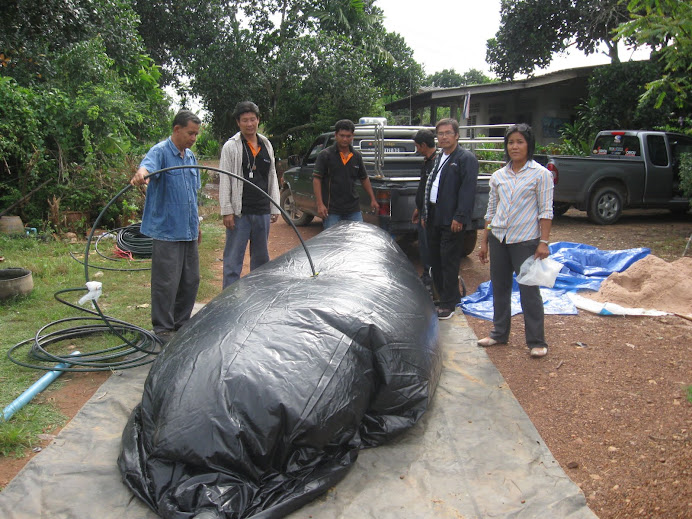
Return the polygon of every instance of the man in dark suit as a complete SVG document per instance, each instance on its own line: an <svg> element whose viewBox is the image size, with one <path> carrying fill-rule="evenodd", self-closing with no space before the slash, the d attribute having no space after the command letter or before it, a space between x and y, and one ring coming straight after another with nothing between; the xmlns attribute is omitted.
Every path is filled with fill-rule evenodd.
<svg viewBox="0 0 692 519"><path fill-rule="evenodd" d="M471 225L479 166L474 154L458 145L459 127L457 120L447 118L439 121L436 126L438 144L441 149L426 183L423 222L427 232L431 261L433 280L439 296L438 319L447 319L453 316L461 297L458 279L461 258L463 250L463 231Z"/></svg>

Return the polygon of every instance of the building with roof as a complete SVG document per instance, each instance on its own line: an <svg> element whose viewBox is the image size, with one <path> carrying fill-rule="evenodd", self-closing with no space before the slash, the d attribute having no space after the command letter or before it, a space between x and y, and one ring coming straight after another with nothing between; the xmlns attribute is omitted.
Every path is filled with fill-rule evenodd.
<svg viewBox="0 0 692 519"><path fill-rule="evenodd" d="M389 111L409 111L411 124L435 126L438 116L440 107L448 107L450 116L458 120L462 126L488 125L525 122L533 127L538 145L557 141L560 137L560 129L567 123L573 123L577 115L577 107L587 96L588 80L596 65L553 72L543 75L520 80L447 88L428 89L387 104L385 108ZM502 136L503 128L484 130L492 136ZM466 134L482 130L466 129Z"/></svg>

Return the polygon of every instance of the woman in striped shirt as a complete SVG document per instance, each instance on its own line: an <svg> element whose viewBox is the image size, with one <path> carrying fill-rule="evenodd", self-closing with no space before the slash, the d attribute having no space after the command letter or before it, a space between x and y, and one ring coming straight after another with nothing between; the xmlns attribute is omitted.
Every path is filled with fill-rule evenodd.
<svg viewBox="0 0 692 519"><path fill-rule="evenodd" d="M490 274L493 290L493 329L489 336L478 341L478 345L484 347L508 343L511 321L511 296L514 272L519 273L522 263L529 257L544 259L550 255L548 244L553 215L553 179L550 172L534 160L535 139L532 129L526 123L509 127L504 138L504 151L509 163L491 176L488 208L485 216L486 227L478 257L482 263L487 263L490 255ZM543 303L539 287L519 284L522 310L524 314L526 342L532 357L544 357L548 350L545 339Z"/></svg>

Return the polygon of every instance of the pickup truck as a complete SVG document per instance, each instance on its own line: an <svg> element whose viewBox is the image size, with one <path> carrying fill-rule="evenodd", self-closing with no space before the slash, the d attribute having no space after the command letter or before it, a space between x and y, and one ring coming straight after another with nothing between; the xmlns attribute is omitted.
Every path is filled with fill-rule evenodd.
<svg viewBox="0 0 692 519"><path fill-rule="evenodd" d="M422 157L416 155L413 138L418 130L433 128L412 126L389 126L378 124L357 124L353 144L354 148L362 154L375 195L381 208L376 215L371 211L369 198L362 188L358 186L364 220L384 229L397 239L416 240L417 228L410 220L415 207L415 196L420 176ZM318 213L313 191L312 176L316 159L320 151L334 142L334 132L319 135L302 159L289 161L293 167L284 172L281 187L281 205L295 225L308 225ZM489 189L489 174L479 174L473 216L472 228L465 231L463 255L468 255L475 249L477 230L483 228ZM471 149L481 143L493 142L502 147L502 138L486 138L482 139L460 138L460 145ZM471 127L461 127L460 131Z"/></svg>
<svg viewBox="0 0 692 519"><path fill-rule="evenodd" d="M624 208L666 208L675 213L685 214L688 210L690 201L682 195L679 176L680 154L692 152L692 137L670 132L652 131L609 130L597 133L591 156L583 157L561 156L547 156L546 166L553 174L555 184L554 197L556 213L563 212L571 205L580 210L585 210L590 220L601 225L614 224L621 216Z"/></svg>

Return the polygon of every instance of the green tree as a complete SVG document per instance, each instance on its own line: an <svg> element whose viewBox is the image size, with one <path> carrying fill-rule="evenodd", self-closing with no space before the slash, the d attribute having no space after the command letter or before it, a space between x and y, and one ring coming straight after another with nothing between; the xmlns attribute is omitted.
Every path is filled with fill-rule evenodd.
<svg viewBox="0 0 692 519"><path fill-rule="evenodd" d="M302 34L307 26L299 2L293 2L290 6L287 0L281 5L277 2L248 2L238 6L254 13L254 17L246 17L242 25L239 19L229 21L227 30L219 32L213 44L195 49L188 54L189 59L187 69L193 93L201 97L206 109L210 112L215 135L225 141L236 129L232 113L237 101L249 99L255 101L263 112L262 119L267 122L273 119L288 91L300 84L306 73L310 55L310 36ZM275 14L282 5L285 9L279 22L275 25Z"/></svg>
<svg viewBox="0 0 692 519"><path fill-rule="evenodd" d="M424 85L440 88L456 87L465 85L482 84L494 81L481 71L476 69L470 69L463 74L459 74L453 69L443 69L442 71L429 75L424 81Z"/></svg>
<svg viewBox="0 0 692 519"><path fill-rule="evenodd" d="M675 109L672 101L668 100L659 107L654 106L654 99L641 100L647 84L661 76L663 65L654 61L636 61L608 65L595 69L588 81L588 94L583 104L578 107L578 116L574 124L567 125L563 132L563 144L567 146L570 155L578 152L588 154L597 132L606 129L658 129L671 122L670 113Z"/></svg>
<svg viewBox="0 0 692 519"><path fill-rule="evenodd" d="M316 18L319 22L319 28L324 32L350 35L354 37L356 46L365 47L368 41L372 41L372 30L381 28L383 15L381 10L375 6L373 0L316 0L314 8L307 12L308 16Z"/></svg>
<svg viewBox="0 0 692 519"><path fill-rule="evenodd" d="M686 0L630 0L628 7L632 14L632 19L618 27L617 38L634 38L640 44L650 45L654 50L652 58L663 63L663 72L661 76L647 84L646 91L642 97L642 104L654 99L656 108L662 106L666 99L673 101L681 113L689 114L692 103L692 81L689 76L692 71L692 4Z"/></svg>
<svg viewBox="0 0 692 519"><path fill-rule="evenodd" d="M501 0L501 25L494 38L488 40L486 58L492 69L501 79L511 79L517 74L531 74L536 67L545 69L551 62L554 54L573 46L587 54L592 54L597 51L599 44L605 44L608 55L613 63L619 62L617 45L613 37L615 29L629 18L629 12L626 4L620 0Z"/></svg>
<svg viewBox="0 0 692 519"><path fill-rule="evenodd" d="M386 31L381 22L383 16L372 0L239 0L233 4L237 10L236 16L227 18L211 44L186 49L187 69L192 91L200 96L211 115L215 135L224 140L237 130L231 114L235 104L242 99L251 99L257 103L262 111L264 131L287 142L296 142L296 131L314 133L330 126L337 118L373 115L383 111L377 101L383 96L407 95L412 87L417 89L423 72L402 37Z"/></svg>
<svg viewBox="0 0 692 519"><path fill-rule="evenodd" d="M63 0L11 0L3 12L3 23L0 27L0 55L2 75L13 77L23 84L46 82L57 72L53 58L78 42L98 37L103 41L108 54L120 71L131 72L139 66L139 57L143 51L142 41L137 31L138 22L136 13L132 10L129 0L75 0L67 2Z"/></svg>
<svg viewBox="0 0 692 519"><path fill-rule="evenodd" d="M477 69L470 69L462 75L462 85L472 85L489 83L494 81L494 80L481 71Z"/></svg>
<svg viewBox="0 0 692 519"><path fill-rule="evenodd" d="M464 80L463 76L455 71L454 69L443 69L443 70L432 74L426 77L423 85L439 88L444 88L461 86Z"/></svg>
<svg viewBox="0 0 692 519"><path fill-rule="evenodd" d="M116 179L122 180L112 167L121 164L127 151L162 136L162 128L168 117L168 103L158 84L159 72L151 60L145 55L142 40L137 31L137 15L130 7L129 0L75 0L68 2L52 0L13 0L7 8L7 21L0 30L0 58L3 96L17 104L16 109L6 109L2 115L8 125L27 126L12 132L1 132L3 144L0 149L0 199L10 204L24 199L18 206L26 220L36 223L46 220L46 199L51 196L79 199L80 205L101 205ZM17 121L18 112L26 119L26 123Z"/></svg>
<svg viewBox="0 0 692 519"><path fill-rule="evenodd" d="M596 69L589 79L587 109L583 116L584 122L590 126L592 133L608 128L629 129L653 129L666 123L673 106L669 101L664 107L655 107L651 98L642 104L638 101L645 91L646 85L661 75L662 67L659 63L647 61L639 61L614 64Z"/></svg>
<svg viewBox="0 0 692 519"><path fill-rule="evenodd" d="M42 122L36 109L39 104L33 90L19 86L13 78L0 77L0 207L6 207L27 194L46 163L44 139L41 129Z"/></svg>
<svg viewBox="0 0 692 519"><path fill-rule="evenodd" d="M421 85L424 77L423 67L413 59L413 52L407 44L402 36L393 32L388 32L383 36L382 45L387 51L386 55L382 55L372 62L370 67L375 85L386 99L392 100L411 95L416 92Z"/></svg>
<svg viewBox="0 0 692 519"><path fill-rule="evenodd" d="M381 115L375 111L378 92L370 75L362 72L367 69L370 56L364 49L354 49L347 38L342 36L322 35L315 40L316 48L315 60L300 90L303 95L316 100L321 99L310 109L312 113L311 118L317 128L326 129L339 119L348 118L357 121L361 115Z"/></svg>
<svg viewBox="0 0 692 519"><path fill-rule="evenodd" d="M86 35L89 29L89 13L80 2L65 2L61 0L8 0L3 9L3 22L0 26L0 55L2 75L16 78L21 84L42 80L50 68L49 55L59 49L78 41Z"/></svg>
<svg viewBox="0 0 692 519"><path fill-rule="evenodd" d="M181 80L190 74L189 65L190 55L217 43L217 38L235 25L238 8L235 2L224 0L212 0L201 2L197 0L161 0L154 2L150 0L131 0L132 9L137 13L140 22L138 29L146 48L147 53L161 69L163 85L172 85L185 93Z"/></svg>

